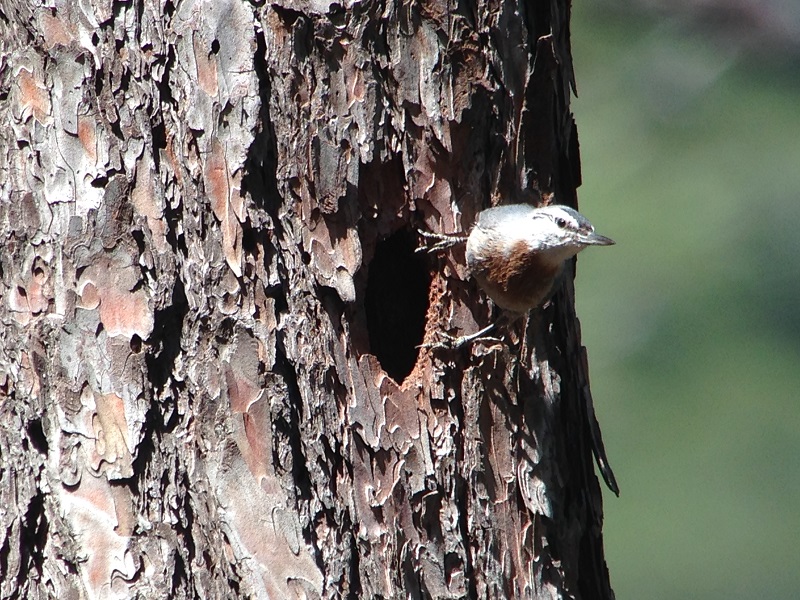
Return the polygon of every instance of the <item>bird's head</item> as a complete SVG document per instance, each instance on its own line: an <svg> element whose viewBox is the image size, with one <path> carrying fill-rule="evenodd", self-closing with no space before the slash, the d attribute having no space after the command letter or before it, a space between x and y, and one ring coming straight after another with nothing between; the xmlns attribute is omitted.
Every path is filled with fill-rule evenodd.
<svg viewBox="0 0 800 600"><path fill-rule="evenodd" d="M575 210L569 207L561 205L552 205L544 207L537 208L530 212L530 222L527 227L528 241L532 248L543 251L555 251L565 259L576 254L586 247L592 245L606 246L616 243L609 238L596 233L593 226L585 217Z"/></svg>

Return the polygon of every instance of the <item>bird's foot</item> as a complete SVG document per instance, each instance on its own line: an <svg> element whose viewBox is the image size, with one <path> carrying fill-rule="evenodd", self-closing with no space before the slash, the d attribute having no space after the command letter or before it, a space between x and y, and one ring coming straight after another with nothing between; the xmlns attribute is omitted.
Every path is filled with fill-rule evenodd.
<svg viewBox="0 0 800 600"><path fill-rule="evenodd" d="M498 343L502 342L500 338L486 335L495 328L495 323L492 324L472 334L467 335L455 336L442 331L437 331L436 335L438 339L435 341L423 343L418 347L434 350L457 350L465 346L478 341L488 341Z"/></svg>
<svg viewBox="0 0 800 600"><path fill-rule="evenodd" d="M459 234L441 234L425 231L418 229L418 233L424 238L424 244L416 248L415 252L425 252L430 254L444 251L455 246L466 242L467 236Z"/></svg>

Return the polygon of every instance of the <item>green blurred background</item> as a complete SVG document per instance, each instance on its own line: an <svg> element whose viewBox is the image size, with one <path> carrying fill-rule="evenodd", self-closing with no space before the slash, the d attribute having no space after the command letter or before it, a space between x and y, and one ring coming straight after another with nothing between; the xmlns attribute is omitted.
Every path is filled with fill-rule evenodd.
<svg viewBox="0 0 800 600"><path fill-rule="evenodd" d="M579 98L573 102L581 146L583 180L580 207L602 233L616 239L617 247L583 252L578 263L577 302L590 361L593 394L608 453L621 487L620 499L605 492L605 546L612 584L619 600L800 598L800 223L800 1L766 1L594 2L576 0L573 5L572 41Z"/></svg>

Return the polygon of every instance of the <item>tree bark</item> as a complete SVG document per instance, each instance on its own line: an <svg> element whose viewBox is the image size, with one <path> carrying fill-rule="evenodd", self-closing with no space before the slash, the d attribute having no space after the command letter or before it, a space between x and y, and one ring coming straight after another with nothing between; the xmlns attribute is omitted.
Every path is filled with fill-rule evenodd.
<svg viewBox="0 0 800 600"><path fill-rule="evenodd" d="M505 334L506 342L454 352L418 350L441 331L471 331L490 322L491 308L464 268L463 253L428 258L414 253L417 227L443 232L466 231L478 211L492 204L549 200L575 205L580 176L576 128L569 107L572 74L568 2L387 2L142 0L45 3L6 0L0 8L0 188L1 281L0 416L0 598L235 597L280 598L613 598L603 555L601 493L592 462L594 419L570 276L551 302Z"/></svg>

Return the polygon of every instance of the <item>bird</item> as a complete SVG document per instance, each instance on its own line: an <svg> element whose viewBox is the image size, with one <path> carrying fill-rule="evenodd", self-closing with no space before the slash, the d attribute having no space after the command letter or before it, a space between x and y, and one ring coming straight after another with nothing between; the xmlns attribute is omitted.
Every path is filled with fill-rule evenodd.
<svg viewBox="0 0 800 600"><path fill-rule="evenodd" d="M544 304L551 296L568 260L589 246L606 246L615 244L613 240L597 233L587 218L571 207L556 204L538 207L528 204L510 204L486 209L480 212L469 234L442 234L420 231L424 239L434 241L433 245L420 247L417 251L438 252L466 242L466 262L472 277L497 306L505 311L506 320L513 320ZM446 341L429 344L430 348L442 346L457 348L485 336L498 325L497 321L475 333L459 337L442 334Z"/></svg>

